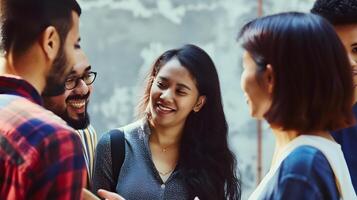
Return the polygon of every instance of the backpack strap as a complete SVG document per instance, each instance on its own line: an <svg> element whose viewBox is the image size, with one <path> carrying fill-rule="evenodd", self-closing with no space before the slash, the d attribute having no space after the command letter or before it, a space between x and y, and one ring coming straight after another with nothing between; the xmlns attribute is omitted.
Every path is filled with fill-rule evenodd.
<svg viewBox="0 0 357 200"><path fill-rule="evenodd" d="M114 129L110 131L109 132L110 136L111 148L112 168L115 185L113 189L112 187L112 191L115 191L116 188L115 188L118 181L118 178L121 167L124 161L125 155L125 140L124 133L122 130L118 129Z"/></svg>

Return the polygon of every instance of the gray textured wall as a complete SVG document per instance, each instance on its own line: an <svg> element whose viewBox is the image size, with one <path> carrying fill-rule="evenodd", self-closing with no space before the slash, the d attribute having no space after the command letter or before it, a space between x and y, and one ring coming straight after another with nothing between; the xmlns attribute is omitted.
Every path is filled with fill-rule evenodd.
<svg viewBox="0 0 357 200"><path fill-rule="evenodd" d="M252 190L256 184L256 121L249 116L248 107L244 101L240 85L241 61L241 49L235 40L239 27L249 20L257 16L257 1L230 0L103 0L81 0L79 2L83 9L81 20L82 45L98 75L90 107L90 112L93 124L100 134L108 129L121 126L133 121L134 108L141 92L143 75L157 56L168 49L178 47L186 43L192 43L198 45L207 51L215 62L220 77L224 106L230 129L230 144L238 159L243 183L243 200ZM313 0L263 0L263 14L268 14L286 11L308 11L313 4ZM263 167L264 173L268 169L273 151L273 138L268 126L263 124Z"/></svg>

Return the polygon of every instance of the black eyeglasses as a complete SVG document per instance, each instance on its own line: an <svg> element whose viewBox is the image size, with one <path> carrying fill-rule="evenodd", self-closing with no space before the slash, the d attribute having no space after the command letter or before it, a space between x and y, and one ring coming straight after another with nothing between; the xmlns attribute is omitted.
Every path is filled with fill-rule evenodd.
<svg viewBox="0 0 357 200"><path fill-rule="evenodd" d="M68 77L65 82L65 87L67 90L71 90L78 86L79 81L80 79L83 80L86 85L91 85L95 80L97 73L98 72L89 72L80 77Z"/></svg>

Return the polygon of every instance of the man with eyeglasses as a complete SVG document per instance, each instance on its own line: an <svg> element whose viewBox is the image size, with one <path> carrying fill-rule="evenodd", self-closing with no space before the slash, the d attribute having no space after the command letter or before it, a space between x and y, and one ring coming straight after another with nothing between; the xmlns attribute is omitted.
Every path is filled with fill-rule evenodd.
<svg viewBox="0 0 357 200"><path fill-rule="evenodd" d="M91 179L94 160L94 153L97 142L97 136L95 130L90 124L89 116L87 110L90 96L93 90L93 86L92 84L95 80L97 73L93 72L86 56L83 51L76 54L76 64L74 65L72 70L65 80L65 90L63 94L55 96L43 96L45 109L46 108L50 110L66 121L68 125L75 129L81 139L83 147L84 156L86 163L88 175L88 188L91 184Z"/></svg>

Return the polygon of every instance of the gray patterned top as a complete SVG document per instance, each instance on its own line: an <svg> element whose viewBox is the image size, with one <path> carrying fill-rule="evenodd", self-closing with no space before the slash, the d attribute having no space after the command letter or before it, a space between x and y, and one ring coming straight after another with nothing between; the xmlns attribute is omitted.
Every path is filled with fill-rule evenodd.
<svg viewBox="0 0 357 200"><path fill-rule="evenodd" d="M165 183L163 182L152 160L151 153L149 146L149 141L150 129L146 120L140 120L136 122L128 125L123 128L125 136L125 157L118 179L118 183L114 183L112 168L110 140L110 135L107 133L103 135L98 143L96 150L96 158L93 177L93 191L95 194L98 189L105 189L110 190L114 184L116 189L116 192L121 195L127 200L161 200L165 199L170 200L181 200L188 199L188 193L182 180L179 176L179 168L177 167L172 173Z"/></svg>

